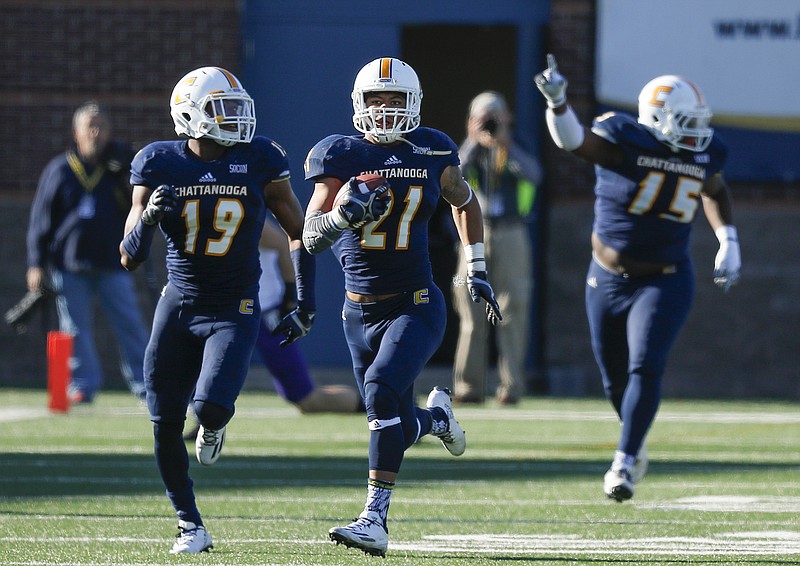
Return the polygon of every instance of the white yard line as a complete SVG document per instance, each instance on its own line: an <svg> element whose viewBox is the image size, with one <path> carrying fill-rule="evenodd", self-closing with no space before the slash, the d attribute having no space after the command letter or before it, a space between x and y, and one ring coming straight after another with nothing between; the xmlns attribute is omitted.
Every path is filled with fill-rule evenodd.
<svg viewBox="0 0 800 566"><path fill-rule="evenodd" d="M609 540L584 538L578 535L505 535L489 534L435 535L425 536L419 541L390 541L389 551L444 552L451 554L490 554L521 555L533 553L556 555L618 555L645 554L665 556L731 556L800 555L800 532L784 531L743 532L723 533L706 537L665 537L614 539ZM0 542L48 544L102 543L117 544L165 544L164 538L118 537L0 537ZM215 539L216 544L220 547L224 544L271 544L310 545L331 544L321 536L313 539L259 538ZM36 565L36 562L18 562L14 564Z"/></svg>

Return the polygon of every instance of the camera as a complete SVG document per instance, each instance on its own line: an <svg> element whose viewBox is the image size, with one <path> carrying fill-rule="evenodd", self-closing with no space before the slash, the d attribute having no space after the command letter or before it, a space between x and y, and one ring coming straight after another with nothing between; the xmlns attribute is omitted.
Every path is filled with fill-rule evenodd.
<svg viewBox="0 0 800 566"><path fill-rule="evenodd" d="M13 327L17 334L24 334L27 330L27 324L32 317L34 312L43 305L45 301L53 292L43 288L32 291L28 291L21 300L7 311L4 316L6 323Z"/></svg>
<svg viewBox="0 0 800 566"><path fill-rule="evenodd" d="M495 135L497 131L498 127L498 122L493 118L487 118L482 125L481 130L485 131L491 135Z"/></svg>

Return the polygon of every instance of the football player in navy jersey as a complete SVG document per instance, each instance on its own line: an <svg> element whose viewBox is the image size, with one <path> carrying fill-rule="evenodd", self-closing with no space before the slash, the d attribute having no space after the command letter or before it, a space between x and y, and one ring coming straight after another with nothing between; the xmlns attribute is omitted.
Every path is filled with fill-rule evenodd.
<svg viewBox="0 0 800 566"><path fill-rule="evenodd" d="M612 465L604 477L604 493L619 502L632 498L635 484L643 478L647 465L645 440L660 403L662 378L668 354L689 313L694 293L694 271L689 252L690 225L700 204L720 243L713 271L714 282L725 292L738 281L741 263L737 232L733 224L731 195L721 173L728 152L709 125L712 114L697 86L685 78L673 75L659 76L646 84L639 95L638 118L623 113L608 113L595 119L591 129L583 128L566 99L567 81L558 71L554 55L548 55L548 68L535 77L536 84L547 100L546 122L556 145L595 165L595 215L591 240L593 253L587 277L586 302L592 345L607 395L621 421L621 434Z"/></svg>
<svg viewBox="0 0 800 566"><path fill-rule="evenodd" d="M451 454L459 456L466 450L466 436L453 414L449 391L435 387L429 394L425 409L415 407L413 383L442 341L447 317L442 292L434 285L428 250L428 223L441 197L449 202L469 264L467 286L474 301L486 300L488 318L495 322L501 315L485 271L481 210L460 170L457 145L444 133L420 126L421 87L416 72L407 64L395 58L379 58L365 65L356 76L352 97L354 126L363 136L331 135L312 147L305 164L305 176L316 184L307 208L303 240L309 252L319 253L331 247L345 274L345 294L342 317L357 384L365 402L370 433L368 489L364 511L350 524L329 530L331 540L383 557L389 544L386 520L391 494L406 450L425 434L435 434ZM371 192L359 193L357 176L370 173L382 175L387 182Z"/></svg>
<svg viewBox="0 0 800 566"><path fill-rule="evenodd" d="M186 74L173 89L170 105L176 132L187 140L154 142L139 151L132 164L133 203L120 249L123 266L133 271L147 258L157 225L166 239L168 280L155 311L152 331L145 358L145 379L148 406L153 423L156 462L179 521L179 535L170 553L194 553L208 550L213 545L196 505L187 452L182 436L186 410L190 401L201 426L196 439L196 457L203 466L215 463L223 446L226 425L233 416L235 402L245 380L259 328L259 242L268 208L288 235L296 275L298 306L273 330L289 344L309 331L315 312L313 291L315 260L302 246L303 211L290 186L288 161L284 150L275 142L263 136L254 136L256 121L253 102L236 77L220 67L203 67Z"/></svg>

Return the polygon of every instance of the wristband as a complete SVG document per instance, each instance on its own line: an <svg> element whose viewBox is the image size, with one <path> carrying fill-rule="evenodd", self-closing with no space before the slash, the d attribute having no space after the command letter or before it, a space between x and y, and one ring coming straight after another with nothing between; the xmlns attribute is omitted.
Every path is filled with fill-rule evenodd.
<svg viewBox="0 0 800 566"><path fill-rule="evenodd" d="M349 227L349 223L343 211L341 206L340 206L333 210L328 213L331 222L338 230L343 230Z"/></svg>
<svg viewBox="0 0 800 566"><path fill-rule="evenodd" d="M583 144L585 134L584 129L578 120L571 106L567 106L566 111L562 114L556 114L550 107L546 111L546 121L551 136L557 147L570 151L575 150Z"/></svg>
<svg viewBox="0 0 800 566"><path fill-rule="evenodd" d="M737 230L734 226L730 225L723 225L715 230L715 234L718 240L721 245L725 242L731 241L738 243L738 235Z"/></svg>
<svg viewBox="0 0 800 566"><path fill-rule="evenodd" d="M155 224L149 225L145 224L141 218L131 231L124 238L122 242L122 247L127 255L134 261L138 263L142 263L148 258L151 245L156 228Z"/></svg>
<svg viewBox="0 0 800 566"><path fill-rule="evenodd" d="M477 243L464 246L464 251L467 264L467 270L469 275L473 275L475 272L486 271L486 268L484 252L484 242L479 242Z"/></svg>
<svg viewBox="0 0 800 566"><path fill-rule="evenodd" d="M297 303L300 308L307 311L316 311L315 292L314 286L315 284L316 260L304 247L289 251L295 272Z"/></svg>

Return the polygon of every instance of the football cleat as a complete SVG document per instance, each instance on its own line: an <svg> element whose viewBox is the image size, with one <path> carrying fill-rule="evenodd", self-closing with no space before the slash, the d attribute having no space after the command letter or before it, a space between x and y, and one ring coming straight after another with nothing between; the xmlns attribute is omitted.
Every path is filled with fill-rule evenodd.
<svg viewBox="0 0 800 566"><path fill-rule="evenodd" d="M618 502L622 502L629 499L633 496L634 492L633 482L631 480L631 476L629 470L624 469L609 469L604 476L604 491L607 497Z"/></svg>
<svg viewBox="0 0 800 566"><path fill-rule="evenodd" d="M649 463L647 445L643 444L638 452L637 457L630 471L631 482L634 484L640 483L644 477L647 471Z"/></svg>
<svg viewBox="0 0 800 566"><path fill-rule="evenodd" d="M440 432L436 432L436 426L432 429L431 434L437 436L449 453L455 456L460 456L465 452L466 446L466 438L465 433L455 418L452 408L452 403L449 390L446 388L441 388L437 386L433 388L428 397L426 405L428 409L439 407L445 412L448 420L446 429Z"/></svg>
<svg viewBox="0 0 800 566"><path fill-rule="evenodd" d="M334 527L329 530L329 539L337 544L343 544L349 548L357 548L367 554L375 556L385 557L388 546L388 532L377 513L365 511L351 523L343 527Z"/></svg>
<svg viewBox="0 0 800 566"><path fill-rule="evenodd" d="M201 424L197 433L196 440L196 456L199 463L206 466L214 464L219 459L225 439L225 426L218 430L205 429Z"/></svg>
<svg viewBox="0 0 800 566"><path fill-rule="evenodd" d="M191 553L208 552L213 546L211 537L203 526L198 526L191 522L179 520L179 532L176 536L176 540L169 554Z"/></svg>

